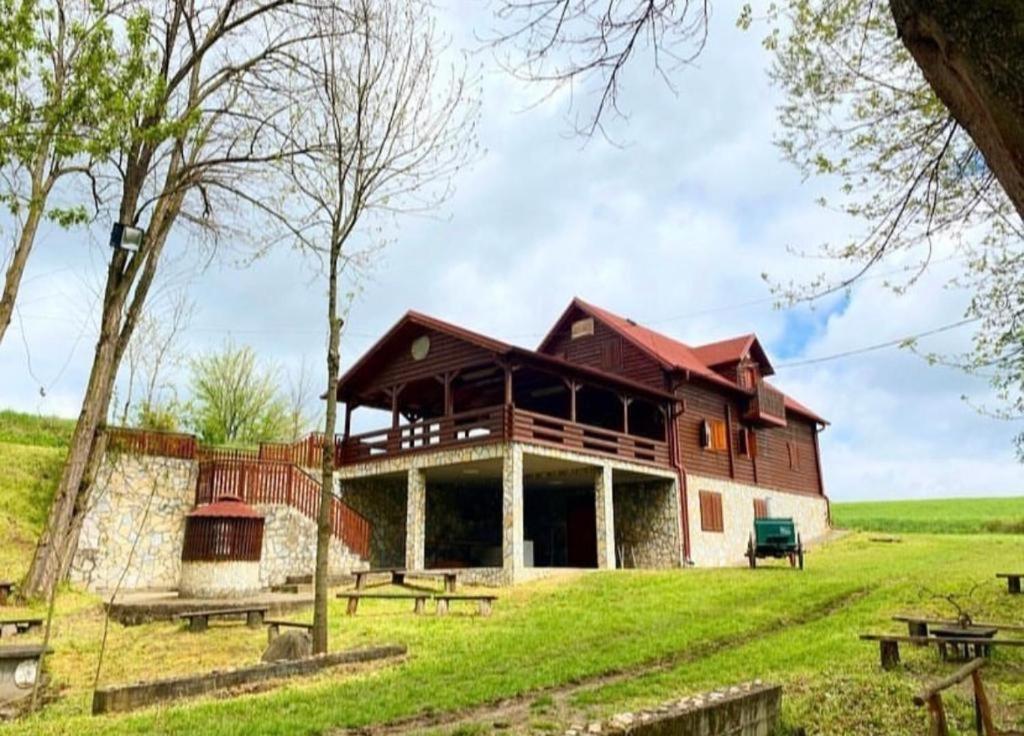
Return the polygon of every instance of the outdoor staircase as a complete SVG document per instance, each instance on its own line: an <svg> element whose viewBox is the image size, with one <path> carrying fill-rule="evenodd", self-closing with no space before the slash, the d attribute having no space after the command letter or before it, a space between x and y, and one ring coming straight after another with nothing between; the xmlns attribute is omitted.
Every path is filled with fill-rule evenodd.
<svg viewBox="0 0 1024 736"><path fill-rule="evenodd" d="M231 456L235 451L224 451L230 456L200 458L195 500L196 505L210 503L223 495L237 496L250 505L265 504L281 504L294 508L314 522L318 521L321 496L321 484L303 468L290 461ZM352 552L362 559L369 559L371 526L368 520L336 496L332 496L330 515L332 535L339 540Z"/></svg>

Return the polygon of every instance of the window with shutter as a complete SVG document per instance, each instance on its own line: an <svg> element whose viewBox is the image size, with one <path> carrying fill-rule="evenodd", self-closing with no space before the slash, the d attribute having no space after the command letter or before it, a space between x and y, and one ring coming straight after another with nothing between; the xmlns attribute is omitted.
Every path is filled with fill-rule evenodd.
<svg viewBox="0 0 1024 736"><path fill-rule="evenodd" d="M703 531L710 532L724 532L724 520L721 494L708 491L699 491L699 499L701 515L701 527Z"/></svg>
<svg viewBox="0 0 1024 736"><path fill-rule="evenodd" d="M623 366L622 361L622 346L621 339L617 338L611 338L602 343L602 368L611 371L621 371Z"/></svg>
<svg viewBox="0 0 1024 736"><path fill-rule="evenodd" d="M701 426L701 446L707 449L718 451L723 451L727 449L727 433L725 421L714 419L705 419Z"/></svg>
<svg viewBox="0 0 1024 736"><path fill-rule="evenodd" d="M790 440L787 444L788 457L789 461L789 466L791 470L799 470L800 466L800 459L799 446Z"/></svg>
<svg viewBox="0 0 1024 736"><path fill-rule="evenodd" d="M756 436L753 430L748 428L741 428L739 434L739 453L744 456L748 457L752 459L756 456Z"/></svg>

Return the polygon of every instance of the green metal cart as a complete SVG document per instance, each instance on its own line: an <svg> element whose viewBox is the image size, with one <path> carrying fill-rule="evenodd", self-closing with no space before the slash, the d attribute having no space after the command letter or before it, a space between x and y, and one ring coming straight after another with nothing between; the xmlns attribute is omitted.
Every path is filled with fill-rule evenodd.
<svg viewBox="0 0 1024 736"><path fill-rule="evenodd" d="M754 522L754 529L750 536L746 555L751 568L757 568L757 559L770 558L788 558L791 567L804 568L804 550L800 534L796 531L796 524L792 518L757 518Z"/></svg>

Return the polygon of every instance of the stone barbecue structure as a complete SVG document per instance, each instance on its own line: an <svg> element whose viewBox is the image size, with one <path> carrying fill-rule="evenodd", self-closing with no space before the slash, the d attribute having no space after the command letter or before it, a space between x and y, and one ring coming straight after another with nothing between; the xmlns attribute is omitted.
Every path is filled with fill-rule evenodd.
<svg viewBox="0 0 1024 736"><path fill-rule="evenodd" d="M805 544L824 536L829 528L829 507L823 481L818 436L828 422L766 381L775 372L756 336L748 335L692 347L577 299L570 304L535 351L517 347L415 312L406 313L339 381L337 397L344 405L344 431L334 441L336 494L332 501L331 572L337 575L358 566L461 570L465 581L506 585L560 569L661 568L742 564L755 517L793 517ZM265 518L257 577L264 588L313 570L323 437L315 435L292 444L268 444L249 451L203 448L189 435L157 435L113 429L111 451L99 475L72 570L73 579L96 589L110 589L126 571L124 589L176 587L182 579L181 556L186 515L227 493L238 496ZM389 427L353 433L353 423L368 409L390 416Z"/></svg>

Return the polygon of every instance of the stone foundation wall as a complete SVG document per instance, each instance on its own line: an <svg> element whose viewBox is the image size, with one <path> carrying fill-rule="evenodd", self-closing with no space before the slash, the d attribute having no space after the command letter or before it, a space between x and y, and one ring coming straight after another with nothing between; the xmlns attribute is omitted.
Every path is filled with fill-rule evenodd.
<svg viewBox="0 0 1024 736"><path fill-rule="evenodd" d="M79 537L78 548L70 570L71 581L94 590L112 590L124 573L122 589L176 588L179 581L185 516L193 507L197 467L194 461L148 456L132 456L109 452L99 470Z"/></svg>
<svg viewBox="0 0 1024 736"><path fill-rule="evenodd" d="M676 482L668 480L625 484L616 482L613 493L615 532L615 544L618 567L635 568L664 568L679 567L681 559L679 507Z"/></svg>
<svg viewBox="0 0 1024 736"><path fill-rule="evenodd" d="M268 587L283 584L288 576L294 576L311 574L315 571L317 524L296 509L282 505L256 505L255 509L264 514L265 520L259 577L262 587ZM340 575L360 567L366 567L367 563L354 554L333 535L330 542L329 575Z"/></svg>
<svg viewBox="0 0 1024 736"><path fill-rule="evenodd" d="M338 490L340 497L355 510L368 519L372 526L370 549L370 567L405 566L407 505L407 478L404 473L400 478L356 479L338 481Z"/></svg>
<svg viewBox="0 0 1024 736"><path fill-rule="evenodd" d="M259 592L261 588L260 577L260 563L253 561L189 561L182 563L179 587L179 596L191 598L240 598L250 596Z"/></svg>
<svg viewBox="0 0 1024 736"><path fill-rule="evenodd" d="M780 491L738 483L730 480L687 475L687 500L691 545L691 558L697 566L723 566L747 564L745 555L750 535L753 529L755 499L767 499L769 503L769 514L774 517L792 517L805 544L821 538L829 531L827 499L823 497ZM700 490L721 493L724 532L702 532L699 495Z"/></svg>

